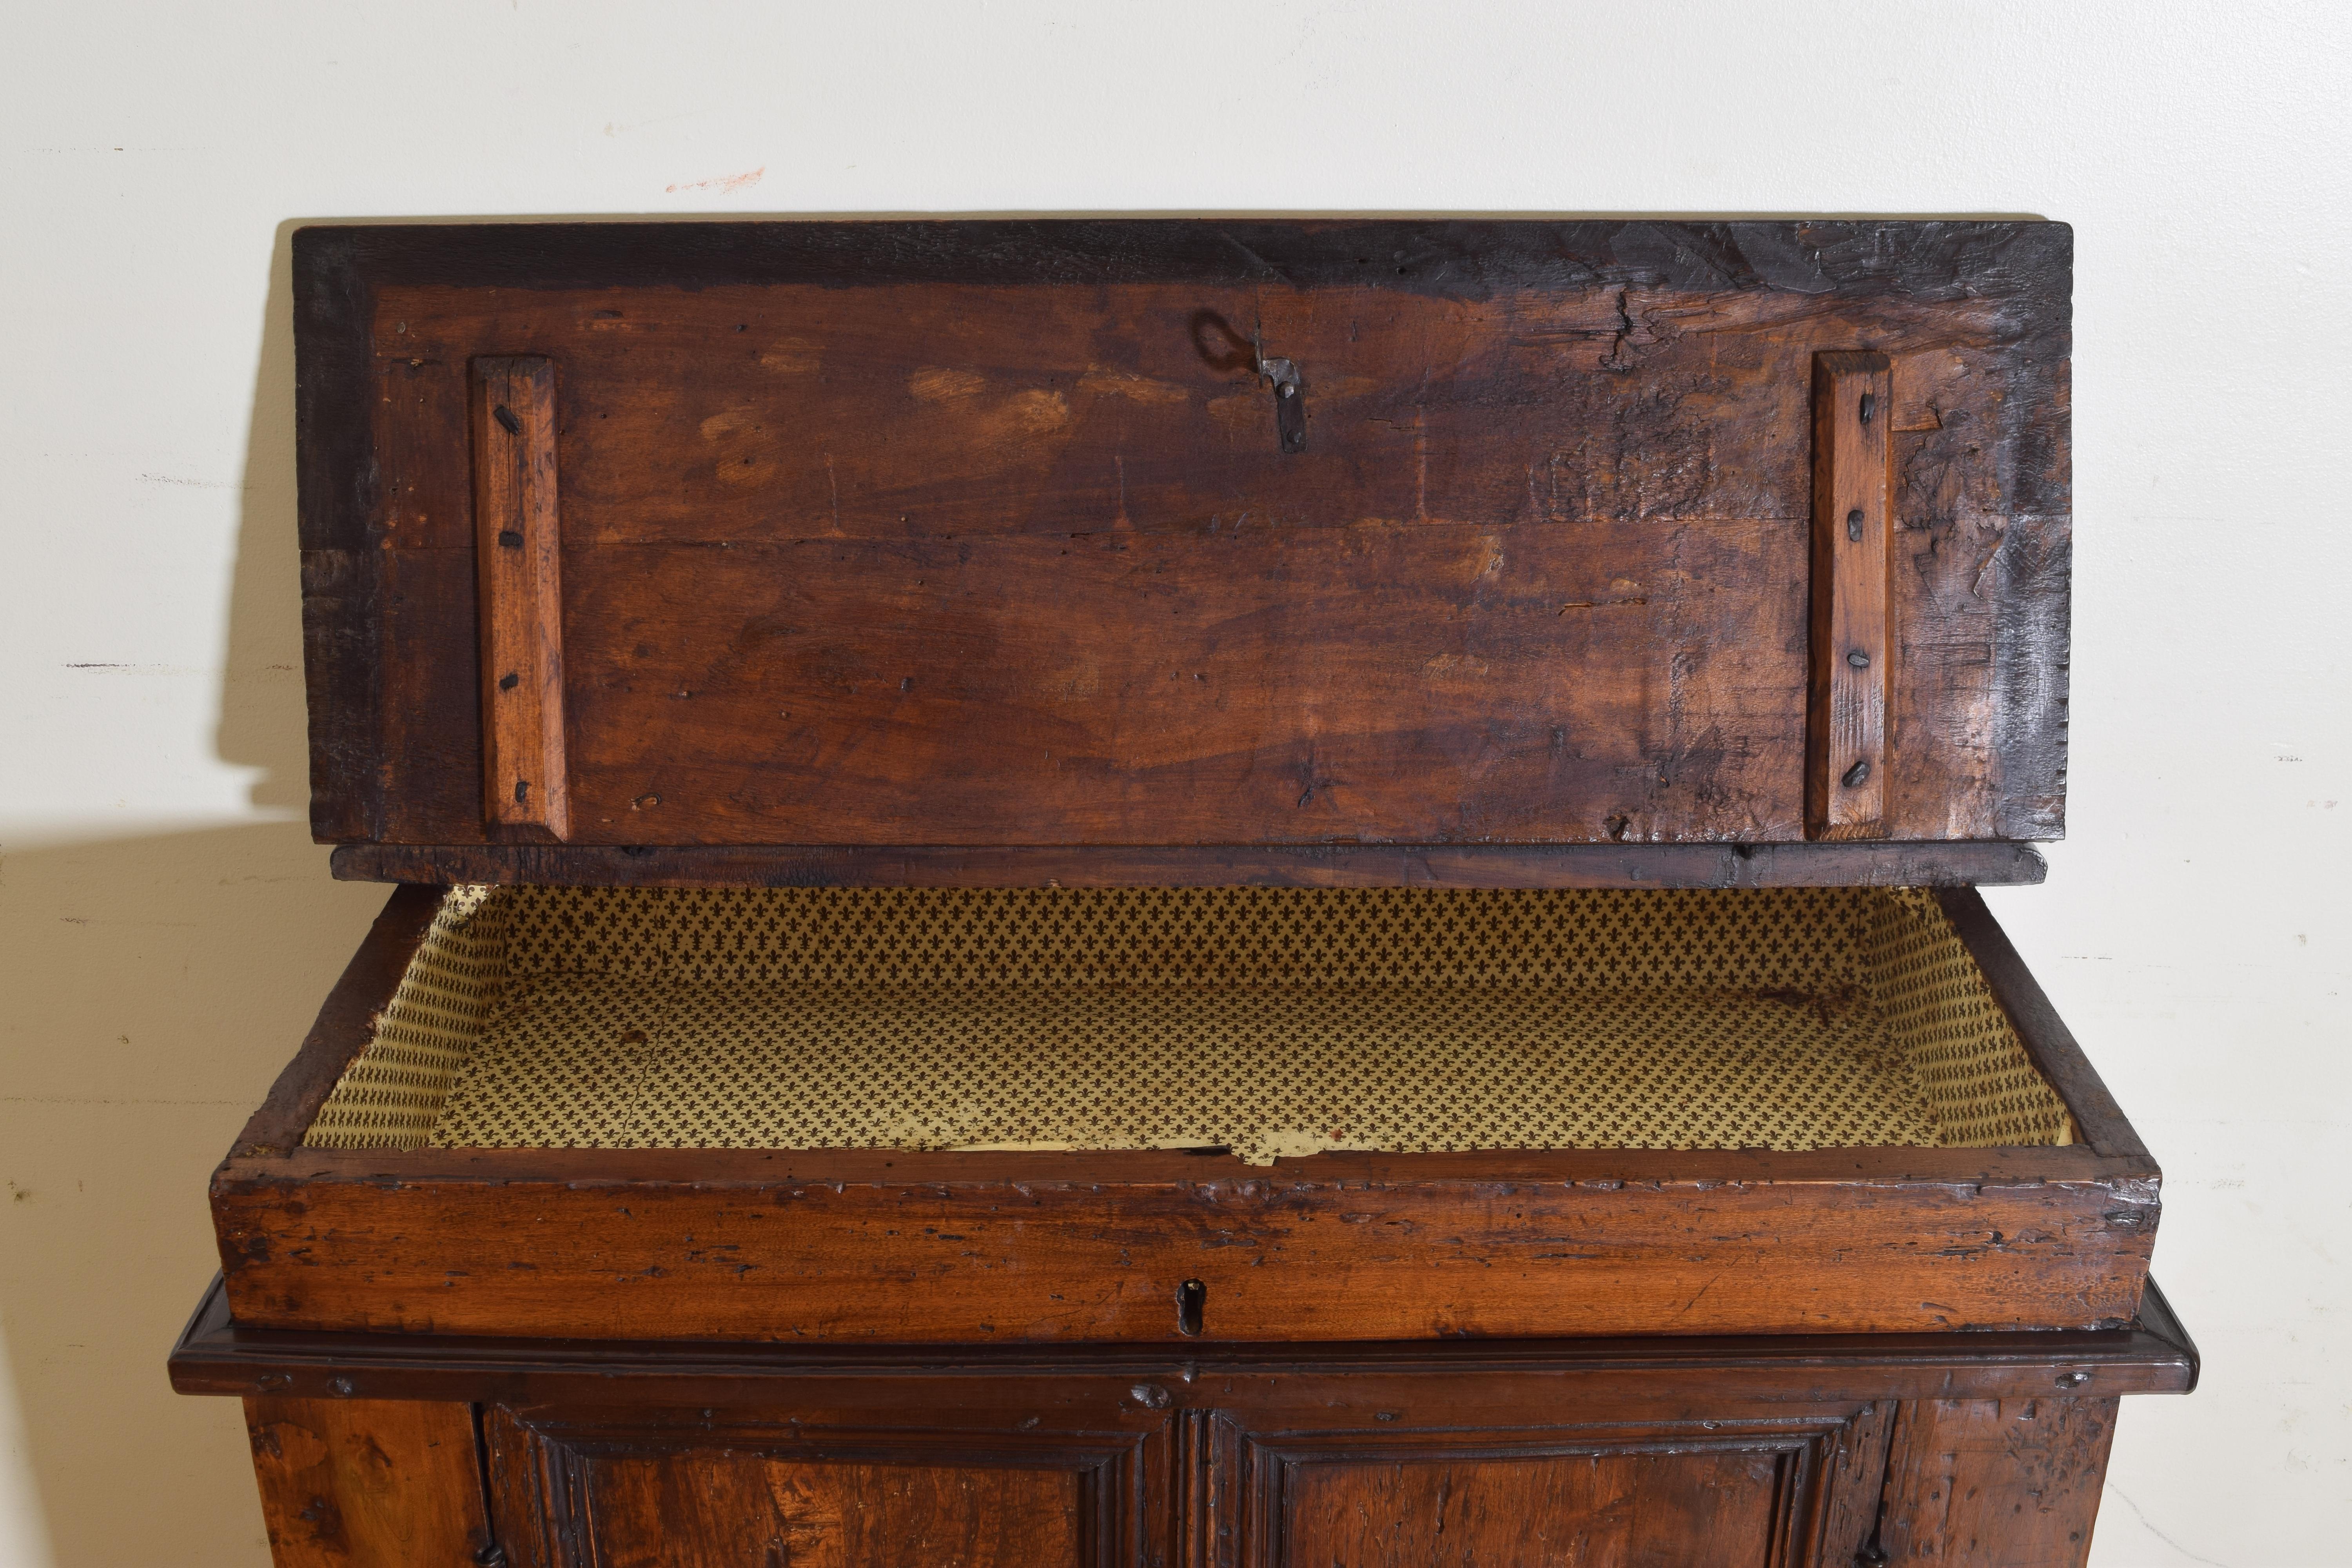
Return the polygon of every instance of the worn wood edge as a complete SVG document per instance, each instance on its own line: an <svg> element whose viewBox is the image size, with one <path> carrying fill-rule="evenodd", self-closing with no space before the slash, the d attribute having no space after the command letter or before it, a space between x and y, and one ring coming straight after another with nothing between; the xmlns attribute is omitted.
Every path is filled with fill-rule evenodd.
<svg viewBox="0 0 2352 1568"><path fill-rule="evenodd" d="M382 563L370 545L376 481L372 330L375 288L362 259L365 246L343 229L298 229L291 241L294 328L298 535L300 541L305 682L313 836L323 843L381 833Z"/></svg>
<svg viewBox="0 0 2352 1568"><path fill-rule="evenodd" d="M1526 889L1736 889L1778 887L1945 887L2038 884L2047 873L2042 857L2025 842L1692 844L1174 846L607 846L343 844L331 856L332 875L341 879L443 884L677 887L1094 887L1134 886L1394 887Z"/></svg>
<svg viewBox="0 0 2352 1568"><path fill-rule="evenodd" d="M1170 1151L963 1152L635 1149L240 1149L221 1169L215 1184L221 1193L332 1182L384 1187L541 1184L564 1189L672 1186L713 1191L805 1187L1035 1191L1152 1188L1196 1193L1242 1189L1271 1195L1458 1186L1466 1190L1641 1187L1659 1190L1789 1185L1984 1190L2070 1184L2108 1186L2120 1198L2147 1179L2146 1163L2078 1145L2012 1148L1873 1148L1812 1152L1601 1150L1517 1151L1401 1154L1330 1152L1251 1167L1223 1153Z"/></svg>
<svg viewBox="0 0 2352 1568"><path fill-rule="evenodd" d="M1402 291L1484 300L1503 282L1596 289L1630 282L1686 289L1890 293L1948 300L1975 294L2018 300L2032 317L2067 310L2074 237L2067 223L2034 218L1889 218L1828 215L1777 218L1516 217L1250 214L1234 216L792 219L315 223L296 230L296 246L335 247L353 277L374 288L392 283L537 289L800 283L847 287L910 282L1097 284L1171 281L1307 288L1370 283ZM1369 245L1386 264L1367 274Z"/></svg>
<svg viewBox="0 0 2352 1568"><path fill-rule="evenodd" d="M1970 888L1938 889L1937 897L2037 1068L2064 1100L2085 1142L2101 1152L2144 1167L2152 1202L2161 1173L2121 1109L1981 898Z"/></svg>
<svg viewBox="0 0 2352 1568"><path fill-rule="evenodd" d="M1990 1397L2049 1394L2055 1372L2091 1372L2090 1394L2191 1392L2201 1370L2198 1352L2152 1280L2138 1321L2126 1329L1879 1334L1223 1343L1192 1347L1129 1343L899 1345L732 1342L561 1340L253 1329L234 1322L223 1278L216 1273L170 1353L172 1386L181 1394L493 1401L561 1392L747 1404L779 1396L775 1382L815 1378L934 1376L948 1371L987 1376L1160 1378L1205 1384L1219 1375L1376 1373L1409 1374L1574 1371L1682 1373L1762 1368L1817 1389L1824 1373L1913 1373L1916 1388L1893 1396ZM1889 1397L1882 1383L1872 1384L1870 1397Z"/></svg>
<svg viewBox="0 0 2352 1568"><path fill-rule="evenodd" d="M372 1040L376 1016L390 1001L428 931L446 889L410 884L396 889L323 1002L311 1028L233 1145L229 1162L296 1149L344 1069Z"/></svg>
<svg viewBox="0 0 2352 1568"><path fill-rule="evenodd" d="M2170 1349L2175 1364L2181 1368L2177 1383L2165 1388L2163 1392L2185 1394L2195 1392L2201 1376L2201 1352L2156 1279L2151 1276L2144 1281L2141 1305L2133 1330Z"/></svg>

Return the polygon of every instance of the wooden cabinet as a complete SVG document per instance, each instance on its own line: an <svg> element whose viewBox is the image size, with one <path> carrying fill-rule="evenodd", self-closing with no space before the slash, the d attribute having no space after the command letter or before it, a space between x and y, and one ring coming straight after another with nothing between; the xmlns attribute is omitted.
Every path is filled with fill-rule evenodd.
<svg viewBox="0 0 2352 1568"><path fill-rule="evenodd" d="M294 237L299 462L315 828L339 876L403 884L211 1186L224 1279L173 1358L180 1387L248 1399L265 1511L282 1568L425 1563L1242 1568L2079 1563L2120 1394L2186 1388L2195 1358L2148 1285L2161 1173L1974 890L2036 880L2065 816L2071 233L2055 223L1132 222L328 226Z"/></svg>
<svg viewBox="0 0 2352 1568"><path fill-rule="evenodd" d="M2130 1329L2062 1332L1241 1347L1176 1359L1113 1346L956 1351L424 1338L242 1329L215 1286L174 1353L178 1387L247 1397L264 1502L281 1568L503 1562L520 1568L732 1568L738 1564L1082 1564L1088 1568L1702 1563L1798 1568L1933 1562L1984 1568L2075 1568L2088 1551L2118 1396L2192 1387L2197 1354L2157 1292Z"/></svg>

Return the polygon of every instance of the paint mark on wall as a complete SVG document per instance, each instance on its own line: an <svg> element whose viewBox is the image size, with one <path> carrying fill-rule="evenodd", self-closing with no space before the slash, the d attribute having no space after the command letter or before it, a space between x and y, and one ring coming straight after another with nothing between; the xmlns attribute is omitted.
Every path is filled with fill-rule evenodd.
<svg viewBox="0 0 2352 1568"><path fill-rule="evenodd" d="M755 184L763 177L765 170L763 165L745 173L698 181L675 183L665 187L667 194L694 191L709 191L722 195L733 194Z"/></svg>

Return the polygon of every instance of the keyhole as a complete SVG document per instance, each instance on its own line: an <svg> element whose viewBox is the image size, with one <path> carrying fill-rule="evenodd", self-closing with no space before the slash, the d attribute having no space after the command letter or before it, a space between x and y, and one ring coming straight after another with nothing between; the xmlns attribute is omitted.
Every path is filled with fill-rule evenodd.
<svg viewBox="0 0 2352 1568"><path fill-rule="evenodd" d="M1184 1281L1178 1289L1176 1295L1179 1332L1187 1336L1198 1336L1202 1332L1204 1307L1207 1289L1203 1281L1194 1279Z"/></svg>

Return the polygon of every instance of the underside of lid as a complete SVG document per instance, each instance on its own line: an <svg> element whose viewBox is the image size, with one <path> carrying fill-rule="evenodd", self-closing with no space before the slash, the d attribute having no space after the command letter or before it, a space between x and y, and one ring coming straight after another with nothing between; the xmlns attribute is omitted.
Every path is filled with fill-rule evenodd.
<svg viewBox="0 0 2352 1568"><path fill-rule="evenodd" d="M831 856L835 880L951 881L992 856L998 879L1043 885L1077 856L1104 881L1181 881L1171 863L1235 861L1235 880L1373 880L1391 860L1470 886L1674 879L1650 850L1773 851L1791 881L2001 880L2000 856L2063 827L2067 595L2070 232L2042 223L1353 223L1185 221L326 226L296 237L299 432L315 827L350 875L404 876L442 854L494 880L772 880Z"/></svg>

